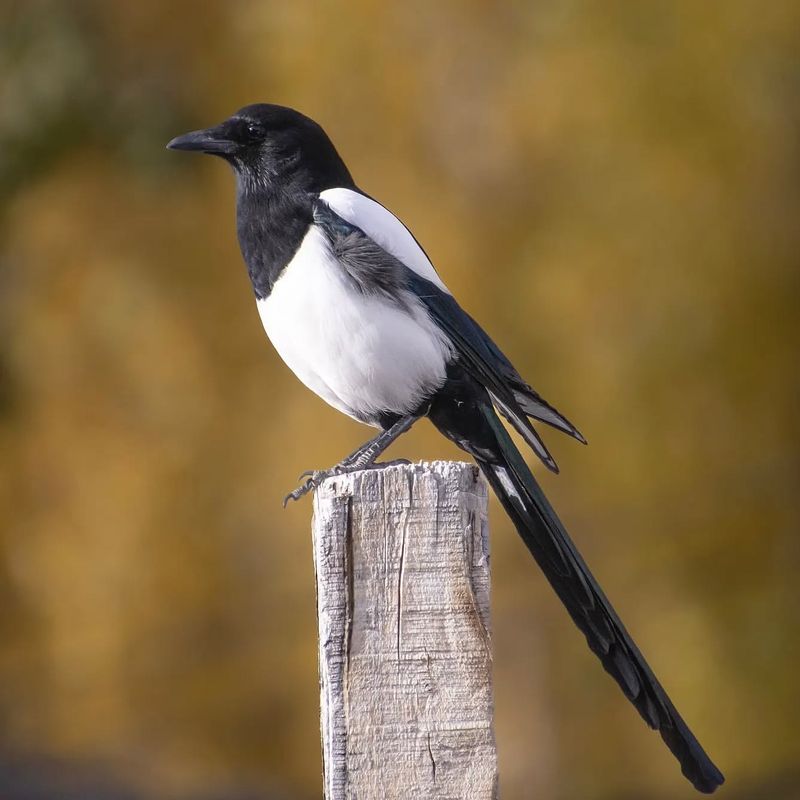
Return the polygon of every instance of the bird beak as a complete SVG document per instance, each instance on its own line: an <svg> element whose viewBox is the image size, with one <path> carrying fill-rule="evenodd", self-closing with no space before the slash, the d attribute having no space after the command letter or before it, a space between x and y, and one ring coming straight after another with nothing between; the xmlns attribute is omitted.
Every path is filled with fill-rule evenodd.
<svg viewBox="0 0 800 800"><path fill-rule="evenodd" d="M203 130L194 131L174 138L167 144L167 149L204 152L203 153L223 156L232 154L236 147L235 143L229 139L216 127Z"/></svg>

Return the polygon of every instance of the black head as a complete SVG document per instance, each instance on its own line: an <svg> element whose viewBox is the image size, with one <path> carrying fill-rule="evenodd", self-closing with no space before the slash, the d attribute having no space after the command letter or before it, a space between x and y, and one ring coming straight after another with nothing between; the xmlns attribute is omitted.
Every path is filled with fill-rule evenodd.
<svg viewBox="0 0 800 800"><path fill-rule="evenodd" d="M354 184L347 169L324 130L313 120L290 108L269 104L253 104L245 107L217 126L188 133L173 139L166 146L171 149L195 151L222 157L231 164L244 188L269 188L300 184L305 190L318 191L338 186L350 187Z"/></svg>

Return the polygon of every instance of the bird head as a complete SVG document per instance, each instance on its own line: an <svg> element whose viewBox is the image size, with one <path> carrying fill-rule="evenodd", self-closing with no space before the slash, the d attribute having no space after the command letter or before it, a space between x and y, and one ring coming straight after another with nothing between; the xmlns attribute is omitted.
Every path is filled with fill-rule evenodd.
<svg viewBox="0 0 800 800"><path fill-rule="evenodd" d="M274 186L302 183L307 188L319 191L330 186L348 186L353 183L349 173L324 130L315 122L299 112L283 106L268 104L254 104L243 108L221 123L211 128L194 131L172 139L166 146L170 149L200 152L221 157L231 165L245 187Z"/></svg>

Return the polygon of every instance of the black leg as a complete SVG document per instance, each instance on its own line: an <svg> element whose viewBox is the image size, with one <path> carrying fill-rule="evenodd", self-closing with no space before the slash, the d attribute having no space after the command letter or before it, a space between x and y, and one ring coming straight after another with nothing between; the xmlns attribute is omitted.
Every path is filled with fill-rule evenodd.
<svg viewBox="0 0 800 800"><path fill-rule="evenodd" d="M356 450L341 462L340 466L356 469L362 468L375 462L376 458L381 454L401 435L410 429L419 418L414 415L401 418L390 427Z"/></svg>
<svg viewBox="0 0 800 800"><path fill-rule="evenodd" d="M381 454L401 435L410 429L421 416L411 415L402 417L389 428L370 440L333 467L327 470L305 472L301 477L310 476L306 481L284 498L284 508L290 499L298 500L321 483L325 479L334 475L355 471L375 466L376 459Z"/></svg>

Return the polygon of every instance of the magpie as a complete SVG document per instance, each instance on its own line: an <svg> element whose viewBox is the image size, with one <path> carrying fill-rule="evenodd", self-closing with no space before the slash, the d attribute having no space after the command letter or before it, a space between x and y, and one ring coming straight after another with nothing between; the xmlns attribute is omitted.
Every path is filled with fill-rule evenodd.
<svg viewBox="0 0 800 800"><path fill-rule="evenodd" d="M542 422L582 442L586 441L576 427L532 388L483 329L455 300L413 234L398 218L359 187L321 125L293 109L271 104L247 105L219 125L173 138L167 148L221 156L233 168L237 190L236 219L239 243L265 332L282 359L304 384L335 408L380 432L331 469L303 474L310 477L286 498L299 499L327 476L374 466L379 455L418 420L426 416L442 434L474 458L524 542L593 651L650 727L658 730L688 779L701 792L711 793L725 781L673 705L585 563L499 417L506 419L550 471L559 469L531 420Z"/></svg>

